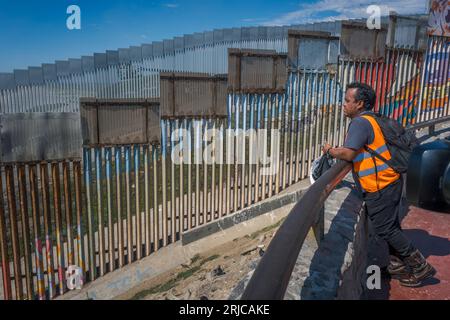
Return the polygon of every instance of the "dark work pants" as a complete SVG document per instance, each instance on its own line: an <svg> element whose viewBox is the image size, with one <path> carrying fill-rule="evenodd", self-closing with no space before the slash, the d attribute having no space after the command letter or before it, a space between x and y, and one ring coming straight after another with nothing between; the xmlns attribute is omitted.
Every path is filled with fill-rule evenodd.
<svg viewBox="0 0 450 320"><path fill-rule="evenodd" d="M401 197L402 195L403 180L399 178L399 180L377 192L371 193L363 193L363 197L366 207L366 211L375 231L376 235L388 243L391 254L401 257L409 256L415 249L410 240L406 237L401 228L399 217Z"/></svg>

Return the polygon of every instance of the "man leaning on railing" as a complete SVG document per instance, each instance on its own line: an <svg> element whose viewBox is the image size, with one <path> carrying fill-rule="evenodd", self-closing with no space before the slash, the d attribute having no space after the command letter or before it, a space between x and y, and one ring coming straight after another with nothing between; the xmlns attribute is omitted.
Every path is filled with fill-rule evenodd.
<svg viewBox="0 0 450 320"><path fill-rule="evenodd" d="M402 231L399 218L399 212L403 183L402 176L386 163L366 150L375 150L387 161L391 160L391 155L387 147L385 139L372 111L376 100L376 94L370 86L360 83L352 83L347 87L343 109L345 116L350 118L351 122L346 137L344 146L334 148L327 144L323 147L323 152L335 158L353 162L353 176L365 203L367 213L377 235L388 243L390 258L390 262L387 270L391 277L399 280L401 285L411 287L420 286L423 280L433 276L437 271L429 264Z"/></svg>

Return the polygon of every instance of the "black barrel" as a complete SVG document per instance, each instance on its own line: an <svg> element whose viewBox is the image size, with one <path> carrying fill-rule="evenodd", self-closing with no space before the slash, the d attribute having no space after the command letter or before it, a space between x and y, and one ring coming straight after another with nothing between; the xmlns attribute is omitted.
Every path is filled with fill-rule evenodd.
<svg viewBox="0 0 450 320"><path fill-rule="evenodd" d="M450 190L446 190L450 187L450 177L450 169L446 169L450 166L450 140L436 140L434 142L422 145L413 150L409 163L407 177L407 198L410 204L425 209L443 212L450 212Z"/></svg>

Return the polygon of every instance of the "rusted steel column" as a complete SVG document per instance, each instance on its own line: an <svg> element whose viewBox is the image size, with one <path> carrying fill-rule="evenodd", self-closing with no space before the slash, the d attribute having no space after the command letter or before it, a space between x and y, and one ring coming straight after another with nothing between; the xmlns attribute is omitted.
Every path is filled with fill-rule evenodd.
<svg viewBox="0 0 450 320"><path fill-rule="evenodd" d="M98 235L98 244L99 266L99 273L102 277L105 273L105 248L104 233L103 210L102 199L103 195L101 186L103 177L101 150L101 147L96 147L95 150L96 179L97 205L98 230L97 228Z"/></svg>
<svg viewBox="0 0 450 320"><path fill-rule="evenodd" d="M226 151L225 149L226 155L227 172L226 183L226 195L225 199L226 207L223 216L225 216L231 213L231 162L233 161L232 156L234 145L234 138L232 134L232 117L233 103L234 99L231 94L228 98L228 107L227 105L228 113L227 123L226 138Z"/></svg>
<svg viewBox="0 0 450 320"><path fill-rule="evenodd" d="M3 186L1 172L0 170L0 232L0 247L2 266L2 274L3 290L4 300L10 300L13 298L12 295L10 273L9 256L8 251L7 232L4 214Z"/></svg>
<svg viewBox="0 0 450 320"><path fill-rule="evenodd" d="M237 212L238 208L238 182L239 164L238 166L239 161L238 160L239 155L238 153L240 140L239 142L239 136L235 134L238 133L240 116L240 101L241 97L239 96L235 97L234 106L235 114L234 112L235 117L234 134L235 137L234 142L235 156L233 161L234 165L234 169L233 190L234 193L233 198L233 203L234 201L233 210L235 212Z"/></svg>
<svg viewBox="0 0 450 320"><path fill-rule="evenodd" d="M203 148L201 155L203 171L203 200L202 198L203 208L202 213L203 219L202 223L205 223L210 221L210 214L208 210L208 164L205 160L203 156L204 156L204 150L206 150L207 146L207 142L204 138L209 126L208 120L202 120L202 124L204 124L204 127L202 127L201 134L201 144Z"/></svg>
<svg viewBox="0 0 450 320"><path fill-rule="evenodd" d="M152 150L153 166L153 189L154 195L153 193L154 198L153 205L153 221L154 249L156 252L159 248L159 225L160 221L159 216L158 190L158 170L157 166L158 160L158 147L154 145Z"/></svg>
<svg viewBox="0 0 450 320"><path fill-rule="evenodd" d="M37 298L40 300L45 300L45 286L44 275L43 258L41 236L40 212L39 207L38 192L36 170L36 164L31 164L28 169L31 199L32 211L32 216L34 235L35 255L37 291ZM1 184L0 189L1 191Z"/></svg>
<svg viewBox="0 0 450 320"><path fill-rule="evenodd" d="M197 120L194 124L194 131L195 129L194 137L194 141L195 149L194 153L195 163L195 190L196 188L195 195L195 225L196 227L200 225L200 172L200 168L199 164L202 159L198 159L200 153L201 155L201 140L200 136L201 128L201 124Z"/></svg>
<svg viewBox="0 0 450 320"><path fill-rule="evenodd" d="M268 130L269 129L268 125L269 103L270 96L264 95L262 103L262 126L263 132L259 135L260 139L261 140L263 145L262 146L263 150L262 152L262 156L259 160L267 158L268 139L270 134ZM267 175L265 174L263 175L262 176L262 183L261 200L264 200L266 197ZM263 169L265 167L264 163L263 165Z"/></svg>
<svg viewBox="0 0 450 320"><path fill-rule="evenodd" d="M145 230L144 234L145 238L145 256L150 255L151 247L151 238L152 236L150 224L150 200L149 177L149 153L150 145L146 145L144 148L144 187L145 219Z"/></svg>
<svg viewBox="0 0 450 320"><path fill-rule="evenodd" d="M131 168L131 155L130 146L125 146L125 167L126 171L125 176L126 198L127 225L126 229L127 239L127 263L130 264L134 259L133 241L132 234L132 227L131 204L130 176Z"/></svg>
<svg viewBox="0 0 450 320"><path fill-rule="evenodd" d="M84 148L84 155L83 159L84 163L85 190L86 194L87 218L88 234L88 242L89 270L90 280L93 281L97 278L96 259L96 251L94 239L94 232L92 207L91 194L92 173L91 170L91 148Z"/></svg>
<svg viewBox="0 0 450 320"><path fill-rule="evenodd" d="M136 235L136 248L137 260L140 260L142 257L142 228L141 226L142 220L141 220L140 201L140 146L139 145L134 145L134 165L135 187L135 225L133 231Z"/></svg>
<svg viewBox="0 0 450 320"><path fill-rule="evenodd" d="M225 134L224 129L223 120L219 120L219 135L218 139L219 157L220 158L216 160L219 162L219 172L218 195L218 202L216 206L218 211L218 218L222 217L222 216L224 212L224 190L223 176L224 148Z"/></svg>
<svg viewBox="0 0 450 320"><path fill-rule="evenodd" d="M171 226L171 243L174 243L176 240L176 199L175 191L176 187L175 178L175 165L172 158L172 153L174 149L175 145L174 141L172 139L172 135L176 129L176 125L175 120L169 121L169 130L168 137L170 141L170 153L169 155L171 167L171 175L170 179L171 183L171 204L170 208L171 214L170 212Z"/></svg>
<svg viewBox="0 0 450 320"><path fill-rule="evenodd" d="M262 145L261 133L260 135L261 129L261 104L263 99L260 94L255 98L256 108L256 119L255 130L256 134L255 137L257 142L255 151L256 155L253 157L256 159L255 174L255 184L254 203L259 202L261 176L260 171L260 158Z"/></svg>
<svg viewBox="0 0 450 320"><path fill-rule="evenodd" d="M26 285L27 295L27 300L32 300L34 297L32 269L31 253L30 242L30 229L29 224L28 209L26 188L25 169L25 165L18 165L17 174L18 174L19 192L19 197L21 217L22 236L24 251L24 256L23 258L25 266Z"/></svg>
<svg viewBox="0 0 450 320"><path fill-rule="evenodd" d="M54 283L53 256L52 231L52 222L50 212L50 201L48 179L48 172L47 163L40 163L40 173L42 196L43 211L44 223L45 241L46 254L45 261L46 261L48 289L49 293L49 299L53 298L56 293L55 282Z"/></svg>
<svg viewBox="0 0 450 320"><path fill-rule="evenodd" d="M5 166L6 181L6 185L8 201L9 216L11 229L12 250L13 254L14 280L15 285L16 299L20 300L24 298L23 291L22 277L20 265L20 249L18 235L17 217L16 204L14 182L14 178L13 167L9 165Z"/></svg>
<svg viewBox="0 0 450 320"><path fill-rule="evenodd" d="M211 187L210 206L210 210L212 219L215 220L216 218L216 181L215 177L216 157L215 157L217 145L216 144L216 119L212 119L213 124L212 133L212 138L211 136L212 142L212 151L211 156L212 164Z"/></svg>
<svg viewBox="0 0 450 320"><path fill-rule="evenodd" d="M252 204L253 194L253 175L254 155L257 150L256 147L254 136L255 129L254 124L254 106L256 98L250 94L248 103L249 107L250 115L250 120L248 129L250 133L249 138L249 153L248 160L249 158L248 165L248 177L247 182L248 180L247 191L247 206L250 206ZM255 187L256 189L256 182Z"/></svg>
<svg viewBox="0 0 450 320"><path fill-rule="evenodd" d="M179 226L180 234L186 229L185 216L185 200L184 183L185 179L184 174L184 168L185 156L184 152L185 148L185 144L187 143L185 135L185 119L179 121L180 136L179 134L181 151L179 170L179 220L180 218Z"/></svg>
<svg viewBox="0 0 450 320"><path fill-rule="evenodd" d="M192 196L193 198L192 189L192 180L191 176L192 172L192 149L193 151L192 144L192 120L191 120L186 124L187 130L187 148L188 152L187 171L187 207L188 225L188 229L189 231L192 227L193 214L192 211Z"/></svg>
<svg viewBox="0 0 450 320"><path fill-rule="evenodd" d="M245 176L246 170L246 134L247 114L249 98L248 94L243 95L241 104L242 108L242 128L241 135L242 139L240 144L242 152L241 165L240 193L240 209L242 209L246 206L245 204L246 182Z"/></svg>
<svg viewBox="0 0 450 320"><path fill-rule="evenodd" d="M77 249L76 247L77 252L78 262L77 260L78 266L83 270L83 278L84 280L86 270L86 266L84 252L84 235L82 225L82 217L83 213L82 198L81 181L82 177L81 168L81 163L78 161L74 161L73 164L75 187L75 197L76 213L77 235L76 237L77 241Z"/></svg>
<svg viewBox="0 0 450 320"><path fill-rule="evenodd" d="M119 269L124 265L124 238L123 227L122 210L122 206L121 177L122 173L121 170L122 148L116 146L114 151L115 151L116 178L116 194L117 216L117 231L118 243L118 247Z"/></svg>
<svg viewBox="0 0 450 320"><path fill-rule="evenodd" d="M162 245L163 247L167 246L168 242L168 224L167 201L167 179L166 175L167 155L167 125L165 120L161 121L162 131L162 138L161 151L162 153L161 157L162 171L162 237L163 241Z"/></svg>
<svg viewBox="0 0 450 320"><path fill-rule="evenodd" d="M280 129L275 125L275 118L277 107L277 105L278 95L271 95L270 100L271 118L269 119L270 127L271 130L276 130ZM278 178L279 162L278 164L277 162L276 167L275 178L273 172L270 174L269 179L269 198L272 197L274 190L273 191L274 178L276 182L277 177ZM273 160L275 155L274 148L274 141L271 131L268 135L270 138L270 155L272 160ZM278 159L279 155L276 155L278 161ZM275 104L274 102L275 99Z"/></svg>
<svg viewBox="0 0 450 320"><path fill-rule="evenodd" d="M68 261L68 265L73 265L74 263L73 239L72 232L72 197L70 187L70 170L68 162L64 161L62 164L63 168L63 177L64 201L65 209L67 236Z"/></svg>
<svg viewBox="0 0 450 320"><path fill-rule="evenodd" d="M115 268L115 246L114 227L112 213L112 189L111 185L112 177L112 170L111 166L112 158L112 151L110 147L106 148L105 149L106 175L107 199L107 204L108 226L108 251L109 267L109 271L112 272ZM119 221L116 223L119 224Z"/></svg>
<svg viewBox="0 0 450 320"><path fill-rule="evenodd" d="M293 183L295 183L295 164L294 159L295 155L294 152L295 128L295 120L296 110L295 95L297 91L297 84L296 79L292 73L290 76L290 84L289 105L290 103L289 109L291 113L290 120L289 129L290 145L289 166L288 177L288 181L287 185L289 186Z"/></svg>
<svg viewBox="0 0 450 320"><path fill-rule="evenodd" d="M59 163L51 163L52 176L53 196L53 200L55 219L56 242L57 258L58 266L59 294L63 296L65 289L65 274L64 251L62 235L62 226L61 205L59 173Z"/></svg>

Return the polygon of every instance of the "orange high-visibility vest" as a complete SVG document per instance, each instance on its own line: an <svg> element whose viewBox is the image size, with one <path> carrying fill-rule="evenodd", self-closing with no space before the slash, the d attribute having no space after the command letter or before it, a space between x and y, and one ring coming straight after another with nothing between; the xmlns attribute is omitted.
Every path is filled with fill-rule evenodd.
<svg viewBox="0 0 450 320"><path fill-rule="evenodd" d="M375 192L382 189L396 181L400 178L400 175L385 163L381 160L373 156L363 148L362 148L356 157L353 161L353 169L359 179L360 184L363 190L368 193ZM373 129L374 135L374 139L372 143L367 146L381 155L387 160L391 160L391 155L388 149L380 128L376 121L373 117L364 114L363 117L369 121Z"/></svg>

